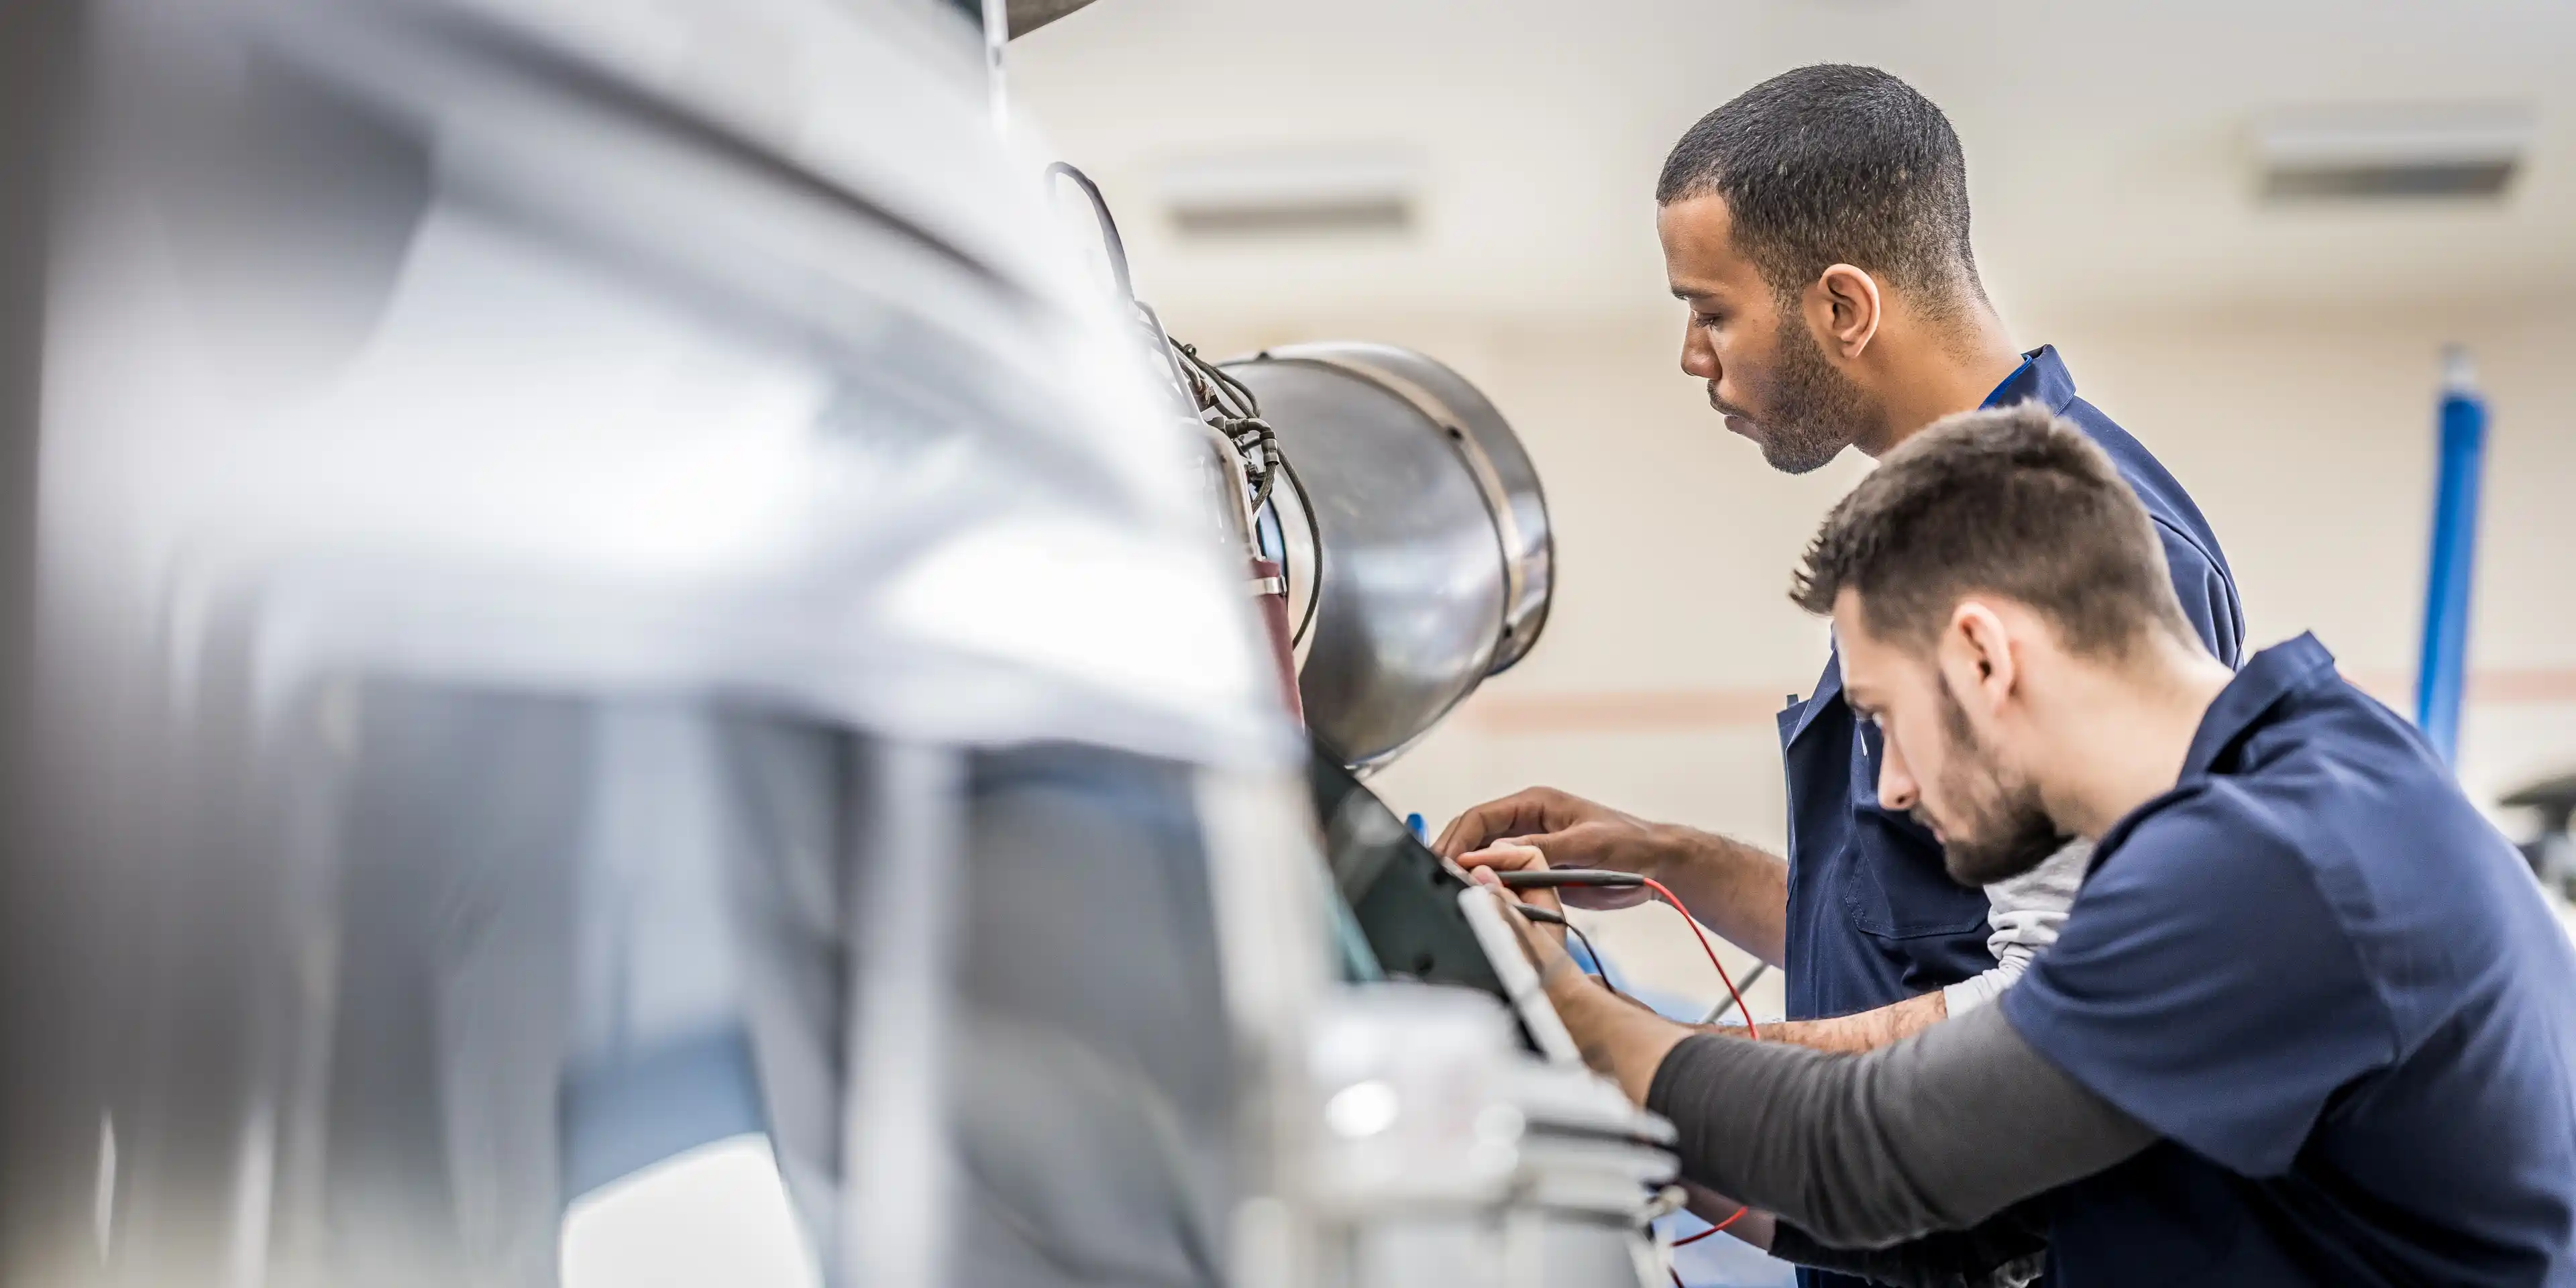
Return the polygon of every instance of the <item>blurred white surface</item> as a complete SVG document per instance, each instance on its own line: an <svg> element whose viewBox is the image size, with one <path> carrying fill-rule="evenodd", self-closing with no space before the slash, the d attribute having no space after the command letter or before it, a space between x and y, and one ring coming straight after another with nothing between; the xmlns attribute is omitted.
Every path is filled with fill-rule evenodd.
<svg viewBox="0 0 2576 1288"><path fill-rule="evenodd" d="M821 1270L799 1227L765 1135L745 1135L714 1142L656 1164L579 1199L564 1216L560 1282L564 1288L690 1288L720 1284L732 1288L822 1288Z"/></svg>

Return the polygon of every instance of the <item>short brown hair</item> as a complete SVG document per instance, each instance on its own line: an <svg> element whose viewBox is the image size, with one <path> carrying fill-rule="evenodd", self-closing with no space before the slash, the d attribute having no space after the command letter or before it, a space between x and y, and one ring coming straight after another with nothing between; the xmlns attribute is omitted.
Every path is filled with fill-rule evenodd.
<svg viewBox="0 0 2576 1288"><path fill-rule="evenodd" d="M1810 612L1829 616L1842 589L1859 593L1864 623L1874 636L1919 646L1935 638L1962 597L1982 590L2025 604L2052 621L2070 649L2100 655L2123 655L2150 630L2197 639L2178 602L2153 522L2105 453L2070 424L2029 403L1949 416L1901 443L1828 515L1793 582L1792 599Z"/></svg>

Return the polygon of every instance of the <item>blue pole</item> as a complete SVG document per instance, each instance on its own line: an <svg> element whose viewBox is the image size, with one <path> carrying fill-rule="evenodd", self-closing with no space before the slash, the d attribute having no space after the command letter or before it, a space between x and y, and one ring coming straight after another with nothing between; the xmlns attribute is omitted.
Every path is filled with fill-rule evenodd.
<svg viewBox="0 0 2576 1288"><path fill-rule="evenodd" d="M2417 692L2418 729L2448 762L2455 763L2463 695L2471 594L2487 416L2466 352L2456 345L2445 351L2443 390L2439 414L2438 477Z"/></svg>

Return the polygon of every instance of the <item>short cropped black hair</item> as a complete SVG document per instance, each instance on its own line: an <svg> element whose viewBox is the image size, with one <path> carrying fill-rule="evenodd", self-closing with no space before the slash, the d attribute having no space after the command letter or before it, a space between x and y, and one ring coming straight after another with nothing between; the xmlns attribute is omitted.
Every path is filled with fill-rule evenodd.
<svg viewBox="0 0 2576 1288"><path fill-rule="evenodd" d="M1981 296L1970 241L1970 212L1961 142L1940 109L1898 77L1871 67L1826 64L1799 68L1764 81L1698 120L1671 150L1657 183L1658 204L1713 194L1726 201L1737 246L1783 296L1801 291L1833 263L1846 262L1873 273L1940 311Z"/></svg>
<svg viewBox="0 0 2576 1288"><path fill-rule="evenodd" d="M2036 402L1971 412L1946 417L1900 444L1833 509L1807 551L1791 597L1810 612L1829 616L1842 589L1857 592L1863 625L1876 637L1920 649L1937 637L1962 597L1984 591L2026 605L2051 621L2070 650L2097 656L2124 656L2152 630L2197 644L2198 637L2180 606L2153 521L2101 448Z"/></svg>

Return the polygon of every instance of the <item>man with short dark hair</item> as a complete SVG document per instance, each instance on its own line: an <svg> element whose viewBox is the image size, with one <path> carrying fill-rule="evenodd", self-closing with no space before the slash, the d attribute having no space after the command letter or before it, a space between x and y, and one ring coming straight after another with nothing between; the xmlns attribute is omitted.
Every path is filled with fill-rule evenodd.
<svg viewBox="0 0 2576 1288"><path fill-rule="evenodd" d="M2236 662L2244 625L2231 575L2214 534L2180 484L2134 439L2080 397L2054 349L2018 350L1986 298L1975 269L1962 147L1940 110L1901 80L1871 68L1815 65L1766 80L1702 119L1674 146L1656 186L1670 289L1691 308L1680 365L1707 383L1710 403L1780 471L1810 472L1850 446L1879 457L1940 416L1977 407L2031 403L2070 419L2107 451L2149 512L2171 576L2201 645L2224 664ZM1789 1022L1763 1034L1827 1049L1866 1050L1993 999L2054 935L2083 863L2080 849L1992 891L1960 887L1945 877L1937 840L1907 817L1876 804L1877 733L1850 713L1831 657L1811 696L1780 713L1791 823L1786 861L1751 845L1685 827L1650 823L1551 789L1535 788L1467 810L1437 840L1440 853L1473 865L1475 852L1502 839L1525 839L1559 865L1646 870L1675 891L1697 918L1784 973ZM1613 906L1629 892L1579 894L1587 906Z"/></svg>
<svg viewBox="0 0 2576 1288"><path fill-rule="evenodd" d="M1999 880L2043 862L2069 834L2095 840L2092 865L2057 942L1999 1002L1867 1055L1837 1055L1681 1027L1611 995L1571 965L1558 940L1520 923L1553 1001L1589 1061L1678 1128L1684 1176L1778 1214L1768 1242L1785 1256L1909 1283L1960 1282L2028 1249L2001 1238L1948 1236L2035 1196L2061 1288L2132 1285L2576 1284L2576 953L2512 846L2485 821L2413 728L2348 683L2310 635L2264 650L2235 673L2207 654L2169 585L2160 531L2112 460L2074 427L2030 405L1957 415L1908 440L1836 507L1808 552L1794 598L1835 622L1847 703L1885 738L1877 799L1932 828L1958 881ZM1537 850L1505 846L1476 875L1542 865Z"/></svg>

